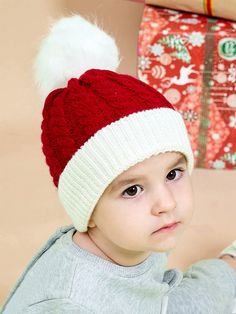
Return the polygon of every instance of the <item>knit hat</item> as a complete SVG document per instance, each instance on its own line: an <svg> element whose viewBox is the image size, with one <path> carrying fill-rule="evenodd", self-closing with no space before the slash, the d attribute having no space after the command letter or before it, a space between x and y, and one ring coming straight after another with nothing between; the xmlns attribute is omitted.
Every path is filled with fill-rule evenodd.
<svg viewBox="0 0 236 314"><path fill-rule="evenodd" d="M109 184L121 173L137 163L156 154L173 151L182 153L186 157L189 173L193 168L193 156L185 125L181 116L167 100L157 91L143 82L129 75L121 74L114 72L119 64L118 50L114 40L101 29L79 16L74 16L61 19L53 26L49 35L43 42L36 61L36 79L42 94L46 98L43 110L42 133L42 148L54 182L58 189L59 198L77 230L81 232L87 231L87 226L92 213L99 199Z"/></svg>

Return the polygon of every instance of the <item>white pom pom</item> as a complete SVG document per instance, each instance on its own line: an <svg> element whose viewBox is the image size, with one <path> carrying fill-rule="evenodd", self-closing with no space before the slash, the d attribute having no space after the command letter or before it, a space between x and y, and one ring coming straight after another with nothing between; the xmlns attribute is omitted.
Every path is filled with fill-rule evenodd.
<svg viewBox="0 0 236 314"><path fill-rule="evenodd" d="M53 90L57 88L65 87L69 79L74 78L79 78L86 70L94 68L99 69L116 70L119 64L119 51L113 38L95 25L89 22L80 16L76 15L71 17L66 17L61 19L53 25L49 34L43 41L35 63L35 77L41 93L44 98Z"/></svg>

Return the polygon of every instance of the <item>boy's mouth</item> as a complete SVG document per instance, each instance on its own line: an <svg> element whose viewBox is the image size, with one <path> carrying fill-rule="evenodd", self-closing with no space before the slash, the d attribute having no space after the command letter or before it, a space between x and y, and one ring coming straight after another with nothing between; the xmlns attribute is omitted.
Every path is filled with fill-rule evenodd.
<svg viewBox="0 0 236 314"><path fill-rule="evenodd" d="M179 224L179 222L172 222L174 223L167 224L165 225L159 229L153 232L152 234L164 232L169 232L175 229L176 229L176 228Z"/></svg>

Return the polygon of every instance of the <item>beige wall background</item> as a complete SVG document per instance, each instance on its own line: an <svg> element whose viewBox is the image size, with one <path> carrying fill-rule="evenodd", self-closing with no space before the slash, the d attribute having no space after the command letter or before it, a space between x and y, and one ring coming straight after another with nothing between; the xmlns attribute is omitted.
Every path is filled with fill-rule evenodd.
<svg viewBox="0 0 236 314"><path fill-rule="evenodd" d="M102 26L114 36L121 50L122 61L119 71L136 75L136 44L143 5L125 0L31 0L0 0L0 80L1 84L0 127L0 265L0 304L4 300L18 277L32 257L48 238L59 226L70 224L70 220L59 203L56 190L53 184L41 152L40 133L41 113L42 107L33 80L32 65L41 39L47 32L49 25L56 19L64 15L78 13L91 19L95 18ZM191 224L180 241L179 245L170 256L169 267L178 267L183 270L194 261L215 256L236 237L236 172L195 169L193 175L193 182L195 194L195 213Z"/></svg>

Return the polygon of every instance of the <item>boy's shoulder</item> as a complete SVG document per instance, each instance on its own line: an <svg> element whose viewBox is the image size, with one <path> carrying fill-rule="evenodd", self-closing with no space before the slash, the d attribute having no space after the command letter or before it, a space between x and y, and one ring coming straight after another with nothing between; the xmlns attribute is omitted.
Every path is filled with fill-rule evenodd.
<svg viewBox="0 0 236 314"><path fill-rule="evenodd" d="M53 272L58 269L58 271L70 264L76 261L70 258L68 261L68 251L66 250L68 241L72 238L73 233L76 231L73 225L69 225L67 226L63 226L57 229L48 239L45 243L38 251L33 257L30 262L27 266L22 276L24 279L24 275L32 271L34 275L38 270L39 272L43 271L43 275L46 276L48 271ZM68 273L63 272L66 276ZM54 280L56 278L50 278Z"/></svg>
<svg viewBox="0 0 236 314"><path fill-rule="evenodd" d="M67 236L67 238L71 236L71 238L74 231L75 233L75 229L73 225L69 225L67 226L63 226L57 229L48 239L45 243L38 251L33 257L27 266L21 277L23 277L32 269L36 267L44 266L44 275L46 270L51 267L49 266L54 266L58 263L58 259L59 255L62 255L60 259L62 262L62 256L66 257L65 244L64 240Z"/></svg>
<svg viewBox="0 0 236 314"><path fill-rule="evenodd" d="M21 305L22 309L28 303L26 302L35 303L46 298L65 298L69 296L73 282L73 278L78 261L75 256L73 256L67 248L67 244L71 239L74 232L76 231L73 225L67 225L59 228L50 236L46 242L33 257L21 275L8 297L5 304L9 308L14 307L14 304ZM27 301L25 296L27 296Z"/></svg>

